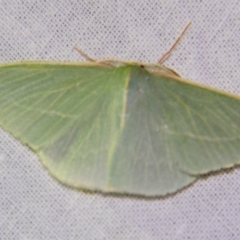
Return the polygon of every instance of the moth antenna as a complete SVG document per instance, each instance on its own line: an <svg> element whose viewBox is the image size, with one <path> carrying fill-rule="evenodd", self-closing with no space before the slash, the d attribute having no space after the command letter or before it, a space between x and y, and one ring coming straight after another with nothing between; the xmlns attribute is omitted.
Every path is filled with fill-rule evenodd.
<svg viewBox="0 0 240 240"><path fill-rule="evenodd" d="M104 61L98 61L90 57L85 53L81 50L76 47L72 48L75 50L83 57L87 60L91 62L94 62L99 64L103 66L112 67L114 67L112 64L103 62Z"/></svg>
<svg viewBox="0 0 240 240"><path fill-rule="evenodd" d="M76 47L72 48L77 51L82 57L91 62L98 62L96 60L90 57L85 53L83 51Z"/></svg>
<svg viewBox="0 0 240 240"><path fill-rule="evenodd" d="M191 22L189 22L180 35L170 49L158 60L158 64L162 64L171 54L172 52L180 41L181 41L182 37L183 37L190 26L191 24Z"/></svg>

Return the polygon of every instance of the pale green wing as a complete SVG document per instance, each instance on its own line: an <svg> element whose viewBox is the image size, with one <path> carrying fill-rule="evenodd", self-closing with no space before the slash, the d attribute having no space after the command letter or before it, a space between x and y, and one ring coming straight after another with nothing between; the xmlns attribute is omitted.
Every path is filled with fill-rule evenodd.
<svg viewBox="0 0 240 240"><path fill-rule="evenodd" d="M240 163L240 98L236 97L189 83L177 78L155 75L149 73L140 68L136 68L132 72L131 79L128 90L126 116L124 129L118 143L112 163L110 179L111 184L117 189L125 190L127 185L127 191L149 195L155 195L164 194L178 190L187 185L196 178L203 174L216 170L233 166Z"/></svg>
<svg viewBox="0 0 240 240"><path fill-rule="evenodd" d="M178 190L192 182L200 174L226 167L231 166L240 162L239 138L240 134L239 125L240 100L230 96L169 78L152 74L138 66L125 66L117 68L111 68L95 66L72 65L34 64L21 64L0 67L0 123L7 130L20 139L38 153L43 163L55 177L64 183L76 187L123 193L138 194L150 196L167 194Z"/></svg>
<svg viewBox="0 0 240 240"><path fill-rule="evenodd" d="M0 122L3 127L25 143L38 153L43 163L55 177L64 183L74 186L78 186L86 188L107 190L108 174L108 164L109 152L112 148L114 144L114 140L120 128L122 109L123 111L125 89L123 88L130 72L104 67L90 67L75 65L29 64L14 65L4 66L0 68Z"/></svg>

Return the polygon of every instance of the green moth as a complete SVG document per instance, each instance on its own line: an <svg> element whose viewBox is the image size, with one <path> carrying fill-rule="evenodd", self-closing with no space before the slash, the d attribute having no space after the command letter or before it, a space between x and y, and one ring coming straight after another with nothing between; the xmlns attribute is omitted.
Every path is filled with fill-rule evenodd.
<svg viewBox="0 0 240 240"><path fill-rule="evenodd" d="M224 168L228 168L240 163L240 97L209 88L183 79L170 69L158 64L147 64L132 62L101 61L88 63L70 64L36 62L0 65L0 125L32 150L37 153L43 164L55 178L67 185L77 188L107 192L123 193L150 196L160 196L175 192L185 187L207 173Z"/></svg>

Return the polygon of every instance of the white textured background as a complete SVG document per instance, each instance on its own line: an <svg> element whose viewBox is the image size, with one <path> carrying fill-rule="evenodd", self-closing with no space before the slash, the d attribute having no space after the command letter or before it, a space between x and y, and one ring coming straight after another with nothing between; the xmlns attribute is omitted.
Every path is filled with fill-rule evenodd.
<svg viewBox="0 0 240 240"><path fill-rule="evenodd" d="M149 62L155 62L167 51L189 21L192 21L192 25L180 44L165 64L179 72L183 77L235 93L240 95L240 0L183 1L165 0L128 0L97 0L82 1L34 0L17 1L1 0L0 5L0 63L28 60L83 61L82 57L72 49L76 45L96 59L107 58L116 58ZM0 239L41 240L70 240L75 239L114 240L123 239L127 240L192 239L240 239L240 169L200 181L173 197L152 200L124 197L103 196L99 194L88 194L66 188L53 179L43 167L37 157L4 131L0 129Z"/></svg>

